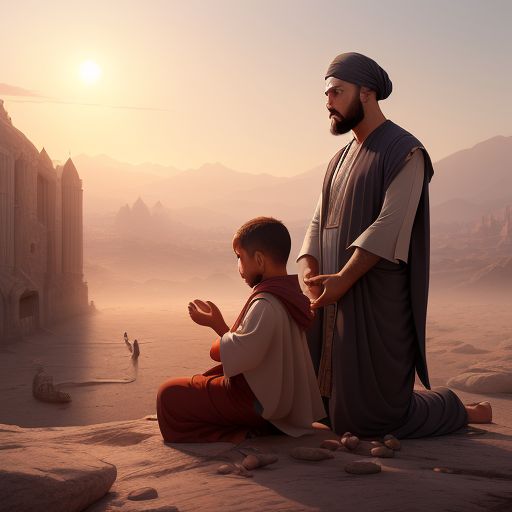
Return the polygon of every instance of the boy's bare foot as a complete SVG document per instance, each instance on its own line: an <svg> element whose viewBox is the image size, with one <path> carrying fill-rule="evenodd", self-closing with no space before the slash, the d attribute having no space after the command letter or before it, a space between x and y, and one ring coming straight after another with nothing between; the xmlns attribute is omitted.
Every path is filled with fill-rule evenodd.
<svg viewBox="0 0 512 512"><path fill-rule="evenodd" d="M492 408L490 402L486 401L468 404L465 405L468 418L468 423L492 423Z"/></svg>

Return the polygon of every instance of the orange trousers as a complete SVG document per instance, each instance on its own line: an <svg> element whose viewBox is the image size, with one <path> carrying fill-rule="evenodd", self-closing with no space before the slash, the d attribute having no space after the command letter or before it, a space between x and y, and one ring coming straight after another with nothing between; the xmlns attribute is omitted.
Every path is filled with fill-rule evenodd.
<svg viewBox="0 0 512 512"><path fill-rule="evenodd" d="M256 408L258 403L246 380L242 374L229 378L224 376L221 364L204 373L188 378L177 378L166 381L160 386L157 396L157 415L159 425L164 441L173 443L214 442L226 442L239 443L248 437L276 433L276 428L259 414Z"/></svg>

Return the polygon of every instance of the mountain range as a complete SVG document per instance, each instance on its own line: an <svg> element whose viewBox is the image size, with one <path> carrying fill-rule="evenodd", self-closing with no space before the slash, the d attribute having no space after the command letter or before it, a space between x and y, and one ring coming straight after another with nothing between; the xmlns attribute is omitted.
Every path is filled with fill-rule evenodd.
<svg viewBox="0 0 512 512"><path fill-rule="evenodd" d="M306 172L290 177L277 177L266 173L256 174L232 170L219 163L204 165L196 169L183 170L151 164L132 165L116 161L106 156L92 157L80 155L73 158L83 181L86 195L85 210L86 218L114 212L127 203L131 203L140 197L149 205L160 201L176 213L176 218L192 224L214 227L220 214L223 222L229 217L236 224L243 218L265 214L289 220L304 220L311 216L318 197L326 164L320 165ZM431 212L432 222L442 224L477 220L482 216L510 204L512 197L512 137L496 136L472 147L455 153L434 163L435 174L430 186Z"/></svg>
<svg viewBox="0 0 512 512"><path fill-rule="evenodd" d="M138 282L178 282L196 277L205 278L211 275L226 275L234 269L230 244L233 232L242 222L259 215L269 215L283 220L289 228L293 241L291 267L318 199L326 164L320 165L306 172L290 177L279 177L264 173L254 174L229 169L219 163L204 165L197 169L184 170L152 164L131 165L116 161L106 156L92 157L80 155L73 159L83 181L85 224L85 258L89 280L111 278L117 280L137 278ZM498 247L498 240L478 232L478 228L494 219L501 223L507 205L512 205L512 137L497 136L434 163L435 174L430 186L432 233L432 276L444 282L446 274L453 285L496 281L485 274L499 275L498 282L509 282L502 276L512 274L509 263L493 264L494 246ZM499 258L506 258L510 253L507 244L499 246ZM180 268L177 276L171 268Z"/></svg>

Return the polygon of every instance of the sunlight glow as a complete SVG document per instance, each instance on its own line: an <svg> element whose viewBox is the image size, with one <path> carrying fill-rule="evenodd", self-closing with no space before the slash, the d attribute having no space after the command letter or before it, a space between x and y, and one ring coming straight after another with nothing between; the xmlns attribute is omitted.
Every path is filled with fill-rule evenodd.
<svg viewBox="0 0 512 512"><path fill-rule="evenodd" d="M83 82L89 85L96 83L100 78L102 74L102 71L99 65L95 61L91 60L88 60L81 63L80 68L80 76Z"/></svg>

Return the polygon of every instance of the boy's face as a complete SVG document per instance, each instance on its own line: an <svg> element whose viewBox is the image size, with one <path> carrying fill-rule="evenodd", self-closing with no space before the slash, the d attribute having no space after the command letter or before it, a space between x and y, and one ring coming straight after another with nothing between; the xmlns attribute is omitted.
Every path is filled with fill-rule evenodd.
<svg viewBox="0 0 512 512"><path fill-rule="evenodd" d="M262 281L264 269L264 259L262 253L256 250L252 255L240 246L241 245L234 243L234 251L238 259L238 269L241 276L251 288L257 285Z"/></svg>

